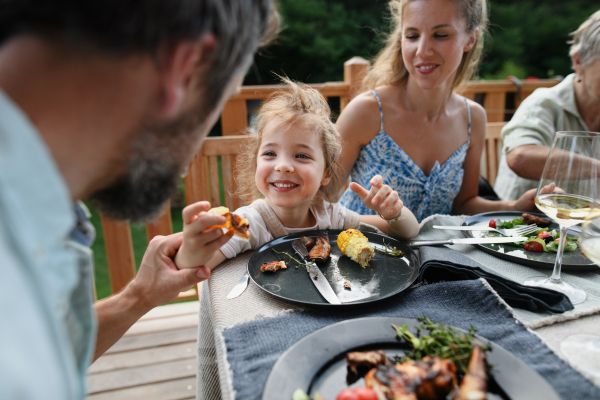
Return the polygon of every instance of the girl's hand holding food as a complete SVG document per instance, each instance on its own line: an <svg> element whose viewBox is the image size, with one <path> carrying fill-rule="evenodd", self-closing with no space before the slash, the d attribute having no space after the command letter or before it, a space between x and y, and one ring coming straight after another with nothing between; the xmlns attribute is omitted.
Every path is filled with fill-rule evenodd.
<svg viewBox="0 0 600 400"><path fill-rule="evenodd" d="M389 186L383 183L383 179L381 175L376 175L370 180L371 189L367 190L353 181L350 185L350 189L356 193L367 207L381 215L385 219L391 220L400 216L403 207L403 203L399 198L398 193Z"/></svg>

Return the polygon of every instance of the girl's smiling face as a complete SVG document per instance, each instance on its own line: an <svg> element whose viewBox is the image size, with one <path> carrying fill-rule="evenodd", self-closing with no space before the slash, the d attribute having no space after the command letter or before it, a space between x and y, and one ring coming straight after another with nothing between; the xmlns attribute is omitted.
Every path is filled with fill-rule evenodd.
<svg viewBox="0 0 600 400"><path fill-rule="evenodd" d="M272 206L283 207L291 207L299 205L310 205L321 186L329 184L329 178L325 173L325 159L320 138L317 134L306 128L301 124L286 124L277 119L267 124L264 130L258 152L255 179L256 186Z"/></svg>
<svg viewBox="0 0 600 400"><path fill-rule="evenodd" d="M477 37L478 31L466 33L466 21L460 16L455 2L450 0L422 0L408 2L403 13L403 28L401 42L403 60L411 78L415 79L418 85L424 89L432 89L446 82L451 84L465 52L469 51L473 46Z"/></svg>

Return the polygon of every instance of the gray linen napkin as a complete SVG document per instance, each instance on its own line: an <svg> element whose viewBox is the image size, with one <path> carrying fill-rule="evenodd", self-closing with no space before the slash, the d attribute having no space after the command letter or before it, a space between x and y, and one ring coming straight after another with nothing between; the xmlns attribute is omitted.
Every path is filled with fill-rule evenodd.
<svg viewBox="0 0 600 400"><path fill-rule="evenodd" d="M270 370L280 355L294 343L310 333L325 326L347 319L374 316L416 317L424 315L435 321L467 329L472 325L476 326L480 335L495 342L521 359L546 379L564 399L585 399L600 398L600 390L561 360L536 336L526 329L485 285L482 280L470 280L438 283L419 287L382 301L362 306L325 309L313 309L288 315L240 324L222 331L227 351L227 360L231 368L236 399L241 400L259 399Z"/></svg>

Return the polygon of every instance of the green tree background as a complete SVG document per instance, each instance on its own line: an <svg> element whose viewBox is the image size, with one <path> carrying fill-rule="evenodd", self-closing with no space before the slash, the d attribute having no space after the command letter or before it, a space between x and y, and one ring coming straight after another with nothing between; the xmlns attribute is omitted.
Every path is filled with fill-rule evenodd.
<svg viewBox="0 0 600 400"><path fill-rule="evenodd" d="M278 4L282 17L283 29L276 43L261 51L245 79L245 85L276 83L277 79L272 73L285 74L294 79L311 83L343 80L343 62L356 55L371 60L381 48L390 24L386 0L279 0ZM522 79L531 76L546 78L571 73L571 63L568 54L570 33L594 12L600 9L600 2L589 0L488 0L490 27L485 46L484 57L479 70L479 77L486 79L503 79L508 75L514 75Z"/></svg>

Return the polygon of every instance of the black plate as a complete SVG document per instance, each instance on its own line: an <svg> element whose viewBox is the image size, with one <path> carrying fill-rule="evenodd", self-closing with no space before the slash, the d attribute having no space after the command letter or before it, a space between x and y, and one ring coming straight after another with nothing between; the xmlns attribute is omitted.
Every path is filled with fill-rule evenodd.
<svg viewBox="0 0 600 400"><path fill-rule="evenodd" d="M409 287L418 276L419 262L415 252L407 246L392 238L374 233L364 232L364 234L373 245L387 243L405 252L404 257L394 257L376 251L368 266L363 268L342 253L337 246L337 237L342 230L328 230L331 252L329 259L324 263L317 264L344 306L362 304L387 298L396 294ZM276 261L280 256L282 260L289 261L289 258L274 253L272 249L288 253L297 259L301 258L292 249L291 242L304 235L315 239L319 231L309 231L285 236L267 243L253 253L248 262L248 269L250 277L259 287L272 295L287 301L316 306L337 306L327 302L320 294L314 285L304 267L294 268L298 264L292 261L286 269L271 273L260 272L262 263ZM345 289L343 285L344 280L351 282L351 290Z"/></svg>
<svg viewBox="0 0 600 400"><path fill-rule="evenodd" d="M392 354L402 351L402 344L398 341L392 324L400 326L406 323L413 333L419 323L416 319L396 317L372 317L348 320L333 324L316 331L297 342L281 355L271 370L263 390L262 400L291 400L295 389L303 389L311 398L318 392L327 399L334 399L341 390L347 387L345 354L350 351L373 349L381 349ZM561 399L548 382L521 360L500 346L494 343L491 351L487 353L488 363L494 367L490 372L495 388L489 387L488 399L529 400L533 399L556 400ZM364 386L364 380L360 379L349 387ZM486 339L478 337L482 342L487 343Z"/></svg>
<svg viewBox="0 0 600 400"><path fill-rule="evenodd" d="M538 253L526 251L521 247L507 243L505 244L477 244L476 246L488 253L503 259L529 266L540 268L553 269L557 253L551 252L546 252ZM562 270L567 271L592 271L597 269L598 267L588 259L583 257L579 248L573 251L564 252L562 263ZM463 222L462 226L489 226L489 221L493 219L507 220L511 220L518 216L521 216L522 212L489 212L476 215ZM464 235L469 238L481 236L485 232L473 231L463 231ZM530 214L547 219L551 219L542 213L528 213ZM569 230L568 235L572 237L580 234L575 230ZM559 230L559 225L554 223L548 228L551 229Z"/></svg>

